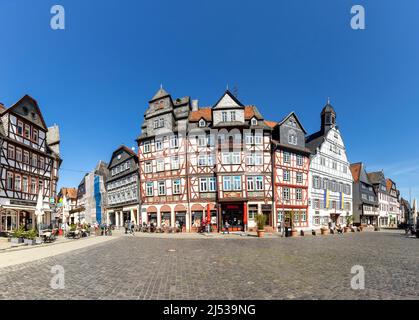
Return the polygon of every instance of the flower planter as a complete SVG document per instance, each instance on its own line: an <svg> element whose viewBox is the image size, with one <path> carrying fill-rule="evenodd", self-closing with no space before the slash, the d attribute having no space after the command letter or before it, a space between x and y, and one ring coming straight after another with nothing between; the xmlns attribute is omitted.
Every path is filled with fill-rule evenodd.
<svg viewBox="0 0 419 320"><path fill-rule="evenodd" d="M43 240L42 238L38 237L35 239L35 243L38 244L42 244Z"/></svg>
<svg viewBox="0 0 419 320"><path fill-rule="evenodd" d="M34 245L36 244L36 240L34 239L24 239L24 243L28 245Z"/></svg>
<svg viewBox="0 0 419 320"><path fill-rule="evenodd" d="M259 238L265 237L264 236L265 230L257 230L257 234Z"/></svg>
<svg viewBox="0 0 419 320"><path fill-rule="evenodd" d="M350 230L350 228L348 227L344 227L344 233L348 233Z"/></svg>
<svg viewBox="0 0 419 320"><path fill-rule="evenodd" d="M322 228L321 231L321 235L328 235L329 234L329 230L325 228Z"/></svg>
<svg viewBox="0 0 419 320"><path fill-rule="evenodd" d="M11 238L11 243L14 244L19 244L23 243L23 238Z"/></svg>
<svg viewBox="0 0 419 320"><path fill-rule="evenodd" d="M291 231L291 235L292 237L296 237L298 235L298 231L294 229L294 230Z"/></svg>

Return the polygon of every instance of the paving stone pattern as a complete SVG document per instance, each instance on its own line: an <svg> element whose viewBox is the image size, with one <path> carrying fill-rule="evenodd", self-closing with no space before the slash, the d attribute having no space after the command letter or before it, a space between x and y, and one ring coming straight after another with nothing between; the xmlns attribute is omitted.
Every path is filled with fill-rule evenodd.
<svg viewBox="0 0 419 320"><path fill-rule="evenodd" d="M407 238L399 232L369 232L365 233L295 238L272 238L260 239L247 237L183 239L172 239L141 237L121 237L117 240L33 262L0 269L0 299L215 299L419 299L419 239ZM55 265L62 265L65 270L65 290L51 290L50 282L53 275L50 268ZM350 284L353 265L362 265L365 270L365 290L352 290Z"/></svg>

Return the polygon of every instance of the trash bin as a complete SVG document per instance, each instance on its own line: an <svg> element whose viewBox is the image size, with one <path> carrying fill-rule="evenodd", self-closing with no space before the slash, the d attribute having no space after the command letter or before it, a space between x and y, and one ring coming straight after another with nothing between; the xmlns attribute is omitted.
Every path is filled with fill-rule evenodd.
<svg viewBox="0 0 419 320"><path fill-rule="evenodd" d="M290 227L286 227L285 230L285 236L287 237L291 237L292 235L292 228Z"/></svg>

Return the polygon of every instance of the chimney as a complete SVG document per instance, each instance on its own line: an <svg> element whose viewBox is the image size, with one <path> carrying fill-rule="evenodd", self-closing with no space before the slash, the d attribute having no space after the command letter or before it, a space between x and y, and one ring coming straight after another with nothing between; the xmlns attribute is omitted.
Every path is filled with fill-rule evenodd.
<svg viewBox="0 0 419 320"><path fill-rule="evenodd" d="M198 101L199 100L192 100L192 111L198 111L199 106Z"/></svg>

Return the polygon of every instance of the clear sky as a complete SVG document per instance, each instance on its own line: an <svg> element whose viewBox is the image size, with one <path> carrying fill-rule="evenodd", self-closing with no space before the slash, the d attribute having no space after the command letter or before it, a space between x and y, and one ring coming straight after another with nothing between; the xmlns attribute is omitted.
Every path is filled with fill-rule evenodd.
<svg viewBox="0 0 419 320"><path fill-rule="evenodd" d="M215 103L224 91L227 83L238 88L239 99L245 104L256 104L267 120L279 120L291 111L295 111L310 134L319 129L319 114L329 96L337 114L337 120L343 135L350 162L364 161L368 170L385 170L386 175L396 181L404 196L409 198L409 187L415 197L419 197L419 1L297 0L278 1L176 0L131 1L125 0L53 0L0 0L0 101L9 106L25 94L31 94L38 102L48 125L59 124L61 131L62 168L59 186L77 186L85 172L91 170L100 159L109 161L112 151L120 145L134 146L147 104L162 83L167 91L176 97L189 95L207 106ZM356 31L350 28L351 6L362 3L366 11L366 29ZM51 8L56 3L65 7L66 30L50 29Z"/></svg>

